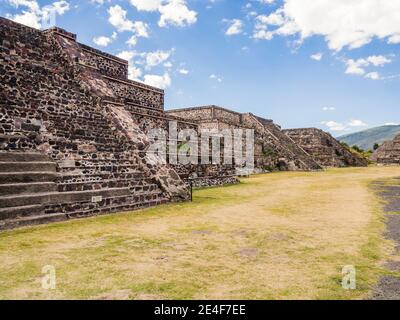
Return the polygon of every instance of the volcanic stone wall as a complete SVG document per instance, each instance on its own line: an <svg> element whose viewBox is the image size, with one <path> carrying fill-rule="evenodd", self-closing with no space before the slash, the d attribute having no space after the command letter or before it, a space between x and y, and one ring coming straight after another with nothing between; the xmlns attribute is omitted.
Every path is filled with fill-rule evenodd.
<svg viewBox="0 0 400 320"><path fill-rule="evenodd" d="M90 47L83 44L79 44L81 48L82 54L79 60L79 63L94 68L104 75L107 75L111 77L118 78L123 80L127 79L128 73L128 62L124 60L119 58L100 51Z"/></svg>
<svg viewBox="0 0 400 320"><path fill-rule="evenodd" d="M200 129L215 129L219 130L228 129L254 129L255 135L255 143L254 147L255 153L255 165L256 171L265 172L263 171L288 170L292 171L301 170L318 170L322 169L305 150L301 149L291 138L282 133L281 129L271 120L260 118L250 113L242 114L223 108L216 106L199 107L171 110L167 111L168 113L186 120L198 122Z"/></svg>
<svg viewBox="0 0 400 320"><path fill-rule="evenodd" d="M161 90L143 85L127 79L123 80L115 78L107 77L103 77L103 79L106 83L108 87L112 90L115 96L125 101L142 107L155 109L162 110L164 109L164 94Z"/></svg>
<svg viewBox="0 0 400 320"><path fill-rule="evenodd" d="M57 194L48 193L42 202L43 208L36 214L40 216L66 212L65 219L77 212L86 215L132 209L171 201L188 199L188 190L174 169L167 165L158 165L146 158L146 150L151 142L142 129L144 120L157 127L151 112L158 113L159 119L166 116L163 112L164 91L126 79L127 63L116 58L76 42L76 36L61 29L55 28L43 32L0 18L0 153L39 152L53 160L57 168ZM0 208L7 203L6 199L0 199ZM18 195L26 202L27 195ZM134 108L140 114L133 115Z"/></svg>
<svg viewBox="0 0 400 320"><path fill-rule="evenodd" d="M328 133L316 128L306 128L302 129L283 130L283 132L286 134L305 150L323 167L344 167L353 166L360 167L368 165L368 161L364 158L352 152L342 145Z"/></svg>
<svg viewBox="0 0 400 320"><path fill-rule="evenodd" d="M377 162L378 164L389 165L395 164L399 165L400 163L400 135L397 135L393 140L385 142L381 147L377 149L371 158L371 160Z"/></svg>

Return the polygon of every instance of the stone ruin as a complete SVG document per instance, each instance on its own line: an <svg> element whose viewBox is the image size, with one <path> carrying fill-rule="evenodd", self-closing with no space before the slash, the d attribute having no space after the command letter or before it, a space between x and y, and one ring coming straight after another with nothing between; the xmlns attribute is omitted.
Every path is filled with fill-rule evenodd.
<svg viewBox="0 0 400 320"><path fill-rule="evenodd" d="M172 110L168 110L167 113L175 117L198 123L200 129L214 129L218 130L243 128L241 129L253 129L255 134L254 159L256 172L266 172L279 170L286 171L302 171L321 170L322 168L305 150L300 147L288 136L283 133L280 127L271 120L264 119L256 116L250 113L241 114L227 109L216 106L204 106L189 108Z"/></svg>
<svg viewBox="0 0 400 320"><path fill-rule="evenodd" d="M322 167L348 167L350 166L359 167L368 166L368 160L351 151L339 142L328 133L316 128L302 128L282 131L290 137L319 163Z"/></svg>
<svg viewBox="0 0 400 320"><path fill-rule="evenodd" d="M237 182L235 165L214 164L194 165L181 165L157 164L148 157L147 151L152 142L147 133L153 128L161 128L168 131L170 122L175 121L178 130L189 129L199 132L200 128L249 128L255 130L255 167L260 172L279 170L321 170L321 164L312 157L307 149L296 143L291 135L287 135L271 120L267 120L248 113L242 114L214 106L164 111L164 91L144 84L128 80L128 62L77 42L76 35L59 28L40 31L0 17L0 229L8 229L27 225L38 224L108 213L126 211L177 201L187 201L190 197L187 180L191 178L195 186L208 186ZM177 138L173 143L180 144L186 142Z"/></svg>
<svg viewBox="0 0 400 320"><path fill-rule="evenodd" d="M400 163L400 135L397 135L393 140L389 141L387 141L378 148L374 153L371 158L371 160L378 163L378 164L385 165L392 165L396 164L399 165Z"/></svg>
<svg viewBox="0 0 400 320"><path fill-rule="evenodd" d="M145 132L152 127L166 127L171 117L164 113L164 91L128 79L128 62L78 43L75 35L58 28L41 31L21 25L0 17L0 79L1 83L0 102L1 115L0 122L0 228L3 229L112 212L131 210L160 204L172 201L184 201L189 199L189 192L176 169L168 165L153 165L146 157L146 150L151 142ZM178 127L197 129L197 125L184 121L178 121Z"/></svg>

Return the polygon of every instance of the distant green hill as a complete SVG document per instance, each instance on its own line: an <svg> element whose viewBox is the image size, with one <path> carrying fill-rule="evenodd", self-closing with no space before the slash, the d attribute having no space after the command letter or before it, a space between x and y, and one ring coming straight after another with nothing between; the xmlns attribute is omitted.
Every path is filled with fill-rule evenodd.
<svg viewBox="0 0 400 320"><path fill-rule="evenodd" d="M375 143L381 144L386 141L391 140L397 135L400 134L400 125L385 125L387 126L382 126L351 134L341 136L337 138L339 141L347 143L350 147L356 145L360 147L365 150L372 150Z"/></svg>

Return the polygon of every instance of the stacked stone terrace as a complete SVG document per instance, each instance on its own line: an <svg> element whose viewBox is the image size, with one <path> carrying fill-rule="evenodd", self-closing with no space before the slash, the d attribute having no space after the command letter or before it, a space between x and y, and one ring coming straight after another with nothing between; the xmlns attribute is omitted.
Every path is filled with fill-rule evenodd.
<svg viewBox="0 0 400 320"><path fill-rule="evenodd" d="M371 160L375 161L379 164L388 165L399 165L400 163L400 135L397 135L393 140L385 142L381 147L376 150L371 159Z"/></svg>
<svg viewBox="0 0 400 320"><path fill-rule="evenodd" d="M170 121L176 121L178 129L190 129L198 133L200 129L216 129L239 128L255 130L255 164L258 171L288 170L320 170L321 166L310 155L307 149L296 143L291 135L287 135L271 120L261 118L249 113L241 114L215 106L164 111L164 91L128 79L128 62L77 42L76 35L58 28L41 31L24 26L0 17L0 229L4 229L107 213L131 210L174 201L185 201L189 199L189 192L185 180L195 178L195 186L208 186L236 182L235 164L227 165L219 163L199 165L156 165L145 156L152 141L147 134L153 128L169 130ZM180 146L184 142L177 139L173 142Z"/></svg>
<svg viewBox="0 0 400 320"><path fill-rule="evenodd" d="M42 32L0 17L0 228L4 229L26 225L146 207L168 202L185 200L189 198L188 190L176 170L168 165L154 165L148 162L145 152L151 142L145 132L152 127L167 126L169 118L164 114L164 91L127 79L128 65L126 61L78 43L75 35L56 27ZM197 129L197 125L181 120L177 126Z"/></svg>
<svg viewBox="0 0 400 320"><path fill-rule="evenodd" d="M350 151L328 133L316 128L304 128L298 129L284 130L283 132L292 139L308 153L323 167L346 167L353 166L358 167L367 166L368 164L366 159Z"/></svg>
<svg viewBox="0 0 400 320"><path fill-rule="evenodd" d="M204 106L202 107L196 107L171 110L167 110L168 114L190 121L195 122L199 124L199 129L214 129L218 130L243 128L244 129L254 129L255 135L255 167L260 172L280 170L285 171L302 171L319 170L323 168L303 149L296 144L290 137L284 134L280 128L271 120L261 118L249 113L242 114L223 108L216 106Z"/></svg>

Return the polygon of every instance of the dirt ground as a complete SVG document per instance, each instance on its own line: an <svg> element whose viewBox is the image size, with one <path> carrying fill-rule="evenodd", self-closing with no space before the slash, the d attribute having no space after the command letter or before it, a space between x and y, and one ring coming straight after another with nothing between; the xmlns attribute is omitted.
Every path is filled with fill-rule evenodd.
<svg viewBox="0 0 400 320"><path fill-rule="evenodd" d="M386 229L385 237L395 243L395 247L392 254L389 259L385 264L385 268L388 270L388 274L381 276L377 285L374 289L372 295L372 299L377 300L400 300L400 179L397 178L380 181L376 181L372 185L378 194L383 200L384 204L384 211L386 214Z"/></svg>
<svg viewBox="0 0 400 320"><path fill-rule="evenodd" d="M0 299L362 299L369 298L383 277L391 275L384 263L400 261L392 259L395 246L393 239L384 237L385 227L385 202L371 185L376 180L384 181L400 176L400 167L372 167L368 168L336 169L313 173L282 173L259 175L243 180L240 185L195 191L193 203L172 204L141 211L104 216L0 233ZM342 288L342 270L344 266L355 266L357 285L355 291ZM46 273L42 273L44 265L54 267L56 278L56 289L45 289L42 285Z"/></svg>

